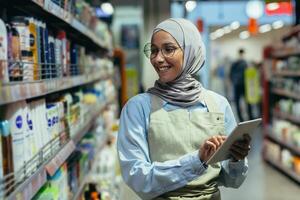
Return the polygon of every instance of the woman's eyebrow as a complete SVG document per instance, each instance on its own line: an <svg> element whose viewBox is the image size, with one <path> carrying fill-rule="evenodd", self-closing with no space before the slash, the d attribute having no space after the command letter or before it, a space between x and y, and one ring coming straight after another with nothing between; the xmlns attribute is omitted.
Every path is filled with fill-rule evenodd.
<svg viewBox="0 0 300 200"><path fill-rule="evenodd" d="M165 42L167 43L163 43L162 46L177 46L177 44L172 42ZM157 48L157 45L153 44L151 44L151 47L156 48Z"/></svg>
<svg viewBox="0 0 300 200"><path fill-rule="evenodd" d="M171 45L175 45L177 44L170 42L168 42L166 43L161 44L165 46Z"/></svg>

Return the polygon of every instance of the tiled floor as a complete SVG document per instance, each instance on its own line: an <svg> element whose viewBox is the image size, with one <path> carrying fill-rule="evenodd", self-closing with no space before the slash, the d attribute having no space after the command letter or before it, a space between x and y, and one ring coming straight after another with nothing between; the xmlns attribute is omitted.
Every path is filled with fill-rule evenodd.
<svg viewBox="0 0 300 200"><path fill-rule="evenodd" d="M238 189L233 189L221 188L222 194L222 200L300 200L300 186L279 172L268 165L262 160L261 156L262 138L261 132L262 131L258 130L253 138L251 152L249 156L249 171L248 176L242 186Z"/></svg>

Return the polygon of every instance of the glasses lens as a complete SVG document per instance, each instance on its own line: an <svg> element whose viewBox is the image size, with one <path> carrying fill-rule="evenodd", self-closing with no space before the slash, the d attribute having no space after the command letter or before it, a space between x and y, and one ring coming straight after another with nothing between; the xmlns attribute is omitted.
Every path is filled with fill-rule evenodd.
<svg viewBox="0 0 300 200"><path fill-rule="evenodd" d="M147 58L150 58L151 54L151 45L152 44L148 43L144 46L144 53Z"/></svg>
<svg viewBox="0 0 300 200"><path fill-rule="evenodd" d="M176 49L177 48L171 47L164 47L162 50L164 56L167 57L172 57L173 56Z"/></svg>

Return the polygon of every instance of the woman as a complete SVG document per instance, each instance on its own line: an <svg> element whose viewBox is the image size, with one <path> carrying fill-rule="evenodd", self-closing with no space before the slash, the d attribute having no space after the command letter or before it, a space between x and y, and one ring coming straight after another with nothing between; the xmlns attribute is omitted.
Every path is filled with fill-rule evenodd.
<svg viewBox="0 0 300 200"><path fill-rule="evenodd" d="M205 48L197 28L190 22L184 19L174 19L170 18L160 23L154 30L150 44L146 45L144 51L160 78L155 83L154 87L149 89L147 93L140 94L130 99L123 109L120 120L120 127L117 144L122 173L125 182L143 199L191 199L195 200L212 199L220 199L220 194L218 186L223 185L229 187L239 187L245 178L248 168L246 159L249 149L250 138L247 134L244 140L234 144L231 149L232 159L223 162L208 166L205 163L220 146L226 138L223 134L229 134L237 124L227 99L202 87L200 83L192 77L203 65L205 61Z"/></svg>

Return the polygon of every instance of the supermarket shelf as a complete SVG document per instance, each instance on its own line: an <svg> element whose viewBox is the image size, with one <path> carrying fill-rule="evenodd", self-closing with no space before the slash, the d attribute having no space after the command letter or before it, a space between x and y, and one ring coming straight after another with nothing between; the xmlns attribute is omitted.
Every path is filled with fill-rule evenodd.
<svg viewBox="0 0 300 200"><path fill-rule="evenodd" d="M300 55L300 49L294 48L284 48L286 49L281 49L275 50L272 54L273 57L276 58L286 58L290 56L293 56Z"/></svg>
<svg viewBox="0 0 300 200"><path fill-rule="evenodd" d="M73 17L70 13L66 12L61 8L54 3L50 1L45 1L45 3L43 4L35 0L31 0L42 8L40 9L44 9L44 11L48 12L65 22L71 25L71 26L82 34L89 38L96 44L100 47L105 47L104 42L97 38L97 36L89 29L79 21Z"/></svg>
<svg viewBox="0 0 300 200"><path fill-rule="evenodd" d="M286 41L290 39L292 37L296 35L300 32L300 25L298 25L293 27L292 27L289 33L285 35L284 36L282 39L282 41Z"/></svg>
<svg viewBox="0 0 300 200"><path fill-rule="evenodd" d="M85 186L88 182L88 176L86 176L83 180L78 189L76 194L72 197L72 200L78 200L81 194L82 194L82 190L83 191Z"/></svg>
<svg viewBox="0 0 300 200"><path fill-rule="evenodd" d="M278 111L273 110L275 111L273 111L274 116L278 117L279 118L288 120L294 123L300 124L300 117L296 117L290 114Z"/></svg>
<svg viewBox="0 0 300 200"><path fill-rule="evenodd" d="M83 191L84 188L87 183L88 183L89 179L89 174L91 173L88 173L83 180L78 189L76 194L72 197L72 200L78 200ZM106 137L105 137L102 144L100 145L99 146L96 151L95 155L96 155L105 147L106 143ZM93 160L91 166L93 166L95 162L95 160Z"/></svg>
<svg viewBox="0 0 300 200"><path fill-rule="evenodd" d="M49 0L44 1L36 0L12 0L10 1L0 1L0 8L2 3L8 8L14 10L12 14L16 16L25 15L33 16L38 18L46 22L47 24L55 29L65 30L70 38L74 39L76 41L80 44L84 46L88 46L94 50L108 50L108 48L102 40L90 29L84 25L70 13L65 11L54 3Z"/></svg>
<svg viewBox="0 0 300 200"><path fill-rule="evenodd" d="M47 180L47 176L46 171L43 164L30 178L29 178L15 189L7 198L7 200L25 199L29 199L33 198L33 197L46 182Z"/></svg>
<svg viewBox="0 0 300 200"><path fill-rule="evenodd" d="M277 89L272 89L272 92L275 94L288 97L293 98L299 100L300 100L300 98L299 94L295 93L296 92L291 92L283 89L279 89L275 88Z"/></svg>
<svg viewBox="0 0 300 200"><path fill-rule="evenodd" d="M17 83L4 85L0 86L0 105L8 104L9 103L13 103L17 101L33 98L46 95L52 93L61 91L78 86L88 84L108 77L103 77L93 74L95 75L82 75L78 76L59 79L44 80L33 82Z"/></svg>
<svg viewBox="0 0 300 200"><path fill-rule="evenodd" d="M105 104L104 106L101 106L101 108L97 109L92 114L88 114L91 116L89 120L87 121L89 121L89 125L87 125L77 134L72 138L73 142L76 144L82 139L87 132L88 131L92 128L94 122L100 114L104 111L105 107ZM109 104L108 102L107 104Z"/></svg>
<svg viewBox="0 0 300 200"><path fill-rule="evenodd" d="M64 146L46 165L45 168L49 175L52 176L55 174L55 173L60 167L67 159L75 149L76 148L75 143L71 140L65 145ZM80 132L79 134L81 134Z"/></svg>
<svg viewBox="0 0 300 200"><path fill-rule="evenodd" d="M296 77L300 77L300 71L298 70L299 71L285 70L278 71L280 70L273 72L273 75L277 76L281 76Z"/></svg>
<svg viewBox="0 0 300 200"><path fill-rule="evenodd" d="M287 149L288 149L293 153L299 156L300 156L300 148L298 148L293 145L286 142L278 138L273 134L269 132L270 133L266 134L266 137L270 139L272 141Z"/></svg>
<svg viewBox="0 0 300 200"><path fill-rule="evenodd" d="M60 166L66 161L69 156L75 149L76 142L72 139L58 151L58 153L53 156L49 161L45 163L41 166L39 168L34 174L15 189L7 198L7 200L26 199L31 199L39 190L45 183L47 180L47 172L51 175L53 175ZM82 136L80 138L84 135L89 128L92 127L92 123L94 120L94 118L91 118L85 126L77 132L76 136L78 135ZM97 112L99 114L103 109L102 107L101 110Z"/></svg>
<svg viewBox="0 0 300 200"><path fill-rule="evenodd" d="M288 177L292 179L299 184L300 184L300 175L299 175L283 166L282 165L277 163L273 161L269 158L265 157L265 161L275 168L280 171L284 174L288 176Z"/></svg>

